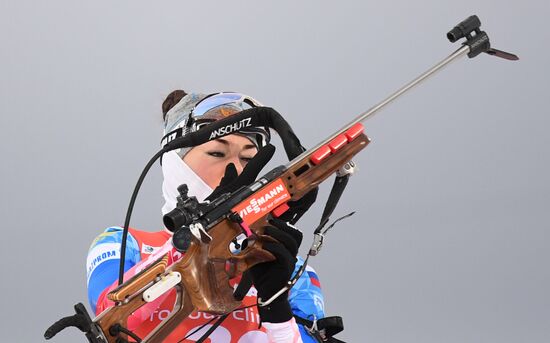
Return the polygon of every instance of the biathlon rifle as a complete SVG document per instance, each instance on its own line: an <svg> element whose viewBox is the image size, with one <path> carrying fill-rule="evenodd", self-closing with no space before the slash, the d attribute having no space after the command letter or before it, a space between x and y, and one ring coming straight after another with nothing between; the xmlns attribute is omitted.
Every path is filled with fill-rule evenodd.
<svg viewBox="0 0 550 343"><path fill-rule="evenodd" d="M90 343L103 343L126 342L129 336L138 341L151 343L160 342L195 310L217 315L226 315L241 305L228 281L256 264L275 259L272 254L262 249L262 243L270 239L262 234L270 216L279 216L288 210L288 203L302 198L333 174L349 176L354 166L351 159L369 143L369 138L365 135L362 123L388 104L451 62L466 54L472 58L483 52L510 60L518 60L516 55L491 48L487 34L481 30L479 18L474 15L454 27L446 36L452 42L465 38L460 48L430 69L357 117L314 147L305 151L286 122L275 110L265 107L251 108L206 126L198 131L170 141L150 161L139 179L131 200L126 219L120 261L124 261L125 245L130 216L139 188L147 172L156 160L168 151L183 147L195 146L250 126L269 126L280 134L290 162L275 168L251 184L206 203L198 203L194 197L188 197L186 187L181 187L176 212L165 218L165 225L174 231L172 243L154 254L141 265L141 271L122 283L122 264L119 286L107 295L115 303L92 320L82 304L75 305L75 315L61 319L46 331L45 338L49 339L68 326L75 326L84 332ZM128 318L141 307L173 289L177 295L173 310L147 337L140 338L126 329ZM323 237L319 225L310 254L314 255L319 250Z"/></svg>

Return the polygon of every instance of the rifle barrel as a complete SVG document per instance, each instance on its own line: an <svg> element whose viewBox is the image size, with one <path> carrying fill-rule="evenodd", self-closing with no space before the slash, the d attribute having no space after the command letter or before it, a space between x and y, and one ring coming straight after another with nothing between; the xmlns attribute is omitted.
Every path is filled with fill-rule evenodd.
<svg viewBox="0 0 550 343"><path fill-rule="evenodd" d="M372 117L377 112L400 96L426 79L453 61L466 54L470 51L470 47L467 45L463 45L463 46L431 68L377 104L366 111L360 114L350 122L323 141L314 147L301 154L287 164L287 168L292 167L307 155L327 144L338 135L347 130L357 123L362 122Z"/></svg>

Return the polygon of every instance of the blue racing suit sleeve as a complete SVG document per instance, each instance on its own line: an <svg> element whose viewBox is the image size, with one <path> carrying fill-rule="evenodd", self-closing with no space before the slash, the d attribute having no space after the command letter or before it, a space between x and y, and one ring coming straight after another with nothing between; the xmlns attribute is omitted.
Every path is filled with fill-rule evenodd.
<svg viewBox="0 0 550 343"><path fill-rule="evenodd" d="M320 286L319 279L313 268L307 266L305 271L294 286L289 293L289 302L294 315L310 320L325 318L324 307L324 298ZM298 325L304 343L313 343L317 342L307 331L302 325ZM295 268L294 272L295 274L305 261L299 256Z"/></svg>
<svg viewBox="0 0 550 343"><path fill-rule="evenodd" d="M118 279L122 233L123 229L119 227L110 227L97 237L92 243L88 252L87 261L87 279L88 297L90 305L95 314L98 298L103 291ZM125 265L125 272L140 261L140 252L138 244L135 238L128 234L128 239L126 248Z"/></svg>

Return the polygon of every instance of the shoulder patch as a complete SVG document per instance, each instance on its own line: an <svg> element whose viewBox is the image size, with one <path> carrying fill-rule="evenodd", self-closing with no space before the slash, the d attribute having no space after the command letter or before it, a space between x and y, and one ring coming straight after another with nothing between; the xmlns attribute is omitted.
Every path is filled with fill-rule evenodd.
<svg viewBox="0 0 550 343"><path fill-rule="evenodd" d="M159 250L162 247L156 247L142 243L141 252L141 253L146 254L152 254Z"/></svg>

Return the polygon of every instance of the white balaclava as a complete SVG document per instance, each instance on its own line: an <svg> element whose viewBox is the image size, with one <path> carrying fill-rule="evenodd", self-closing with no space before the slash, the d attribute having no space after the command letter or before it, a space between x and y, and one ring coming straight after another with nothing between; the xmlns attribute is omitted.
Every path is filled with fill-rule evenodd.
<svg viewBox="0 0 550 343"><path fill-rule="evenodd" d="M165 202L162 208L162 213L163 215L173 210L176 206L176 199L179 194L176 188L185 183L188 187L188 194L197 197L198 201L203 201L207 196L211 194L213 190L187 165L175 151L171 151L163 155L162 164L163 181L162 188L163 195Z"/></svg>

